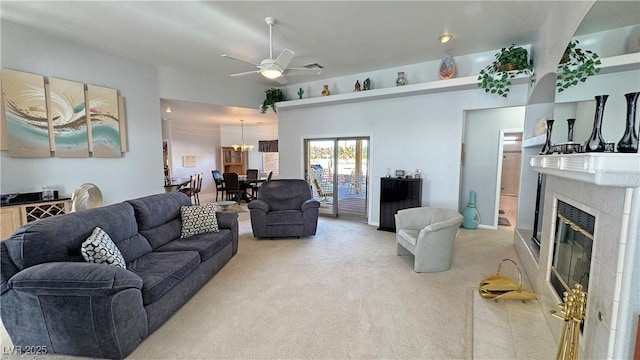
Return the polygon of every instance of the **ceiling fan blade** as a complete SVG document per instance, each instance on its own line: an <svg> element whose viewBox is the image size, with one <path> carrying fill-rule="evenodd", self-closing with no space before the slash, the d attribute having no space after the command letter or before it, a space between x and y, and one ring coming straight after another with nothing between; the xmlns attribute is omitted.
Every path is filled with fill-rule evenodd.
<svg viewBox="0 0 640 360"><path fill-rule="evenodd" d="M238 73L232 74L229 76L234 77L243 76L252 74L256 73L260 73L260 70L254 70L256 71L251 71Z"/></svg>
<svg viewBox="0 0 640 360"><path fill-rule="evenodd" d="M288 65L293 58L295 52L285 48L276 59L275 58L274 64L278 66L282 69L285 70Z"/></svg>
<svg viewBox="0 0 640 360"><path fill-rule="evenodd" d="M297 68L290 68L285 71L285 75L287 76L306 75L320 75L322 71L321 69L298 68Z"/></svg>
<svg viewBox="0 0 640 360"><path fill-rule="evenodd" d="M273 79L271 79L279 83L280 84L284 84L288 83L287 79L283 76L280 76L280 77Z"/></svg>
<svg viewBox="0 0 640 360"><path fill-rule="evenodd" d="M258 65L245 60L241 59L231 56L224 54L223 53L222 57L234 60L248 64L255 66L259 66Z"/></svg>

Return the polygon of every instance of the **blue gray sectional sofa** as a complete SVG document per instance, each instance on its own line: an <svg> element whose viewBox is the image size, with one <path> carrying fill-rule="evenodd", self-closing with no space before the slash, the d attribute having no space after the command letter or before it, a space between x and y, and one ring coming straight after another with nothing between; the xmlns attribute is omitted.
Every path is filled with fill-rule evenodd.
<svg viewBox="0 0 640 360"><path fill-rule="evenodd" d="M105 358L122 358L127 356L150 334L164 323L237 253L238 245L238 229L237 214L228 212L216 212L219 230L181 239L181 207L191 205L189 197L179 192L149 196L103 207L48 218L24 225L8 239L0 243L1 303L2 320L15 347L41 353L53 353ZM102 228L111 238L126 260L126 269L116 266L84 262L80 247L96 227Z"/></svg>

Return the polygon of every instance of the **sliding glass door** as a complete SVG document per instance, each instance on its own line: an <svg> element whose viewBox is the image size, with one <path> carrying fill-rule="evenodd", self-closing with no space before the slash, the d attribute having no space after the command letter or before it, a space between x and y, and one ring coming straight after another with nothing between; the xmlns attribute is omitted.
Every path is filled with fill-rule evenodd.
<svg viewBox="0 0 640 360"><path fill-rule="evenodd" d="M369 138L357 138L305 139L305 177L312 187L315 198L321 202L320 214L327 215L360 221L367 221L368 175L368 160Z"/></svg>

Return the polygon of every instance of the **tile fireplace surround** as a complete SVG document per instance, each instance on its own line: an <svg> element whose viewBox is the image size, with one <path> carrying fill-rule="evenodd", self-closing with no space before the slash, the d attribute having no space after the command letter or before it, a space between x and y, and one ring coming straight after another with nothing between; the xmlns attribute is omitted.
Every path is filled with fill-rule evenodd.
<svg viewBox="0 0 640 360"><path fill-rule="evenodd" d="M515 246L538 297L556 341L560 339L562 322L548 315L550 310L557 310L561 300L555 293L548 280L552 262L557 200L561 200L596 217L595 231L584 332L580 340L580 357L592 359L617 359L633 357L638 315L640 311L640 251L638 243L640 204L640 154L602 153L587 153L563 155L539 155L530 157L530 164L534 171L546 174L540 255L537 263L525 241L516 237Z"/></svg>

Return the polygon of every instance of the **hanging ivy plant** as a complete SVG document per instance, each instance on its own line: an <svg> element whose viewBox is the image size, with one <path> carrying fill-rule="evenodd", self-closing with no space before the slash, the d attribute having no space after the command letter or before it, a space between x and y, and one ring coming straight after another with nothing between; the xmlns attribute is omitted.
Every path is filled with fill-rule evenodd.
<svg viewBox="0 0 640 360"><path fill-rule="evenodd" d="M522 47L513 44L507 48L502 48L499 52L495 54L495 60L489 65L480 71L478 78L478 86L484 89L486 93L496 94L507 98L512 84L510 80L523 73L532 76L533 72L533 61L529 60L527 50Z"/></svg>
<svg viewBox="0 0 640 360"><path fill-rule="evenodd" d="M601 62L598 56L595 52L588 50L583 50L577 46L580 42L577 40L572 40L568 45L561 61L558 67L556 85L558 92L561 92L572 86L576 85L580 82L585 82L589 76L599 73Z"/></svg>
<svg viewBox="0 0 640 360"><path fill-rule="evenodd" d="M261 112L262 114L266 113L267 109L271 107L275 114L277 111L275 105L276 102L285 101L286 99L281 89L273 88L265 89L266 97L261 107Z"/></svg>

